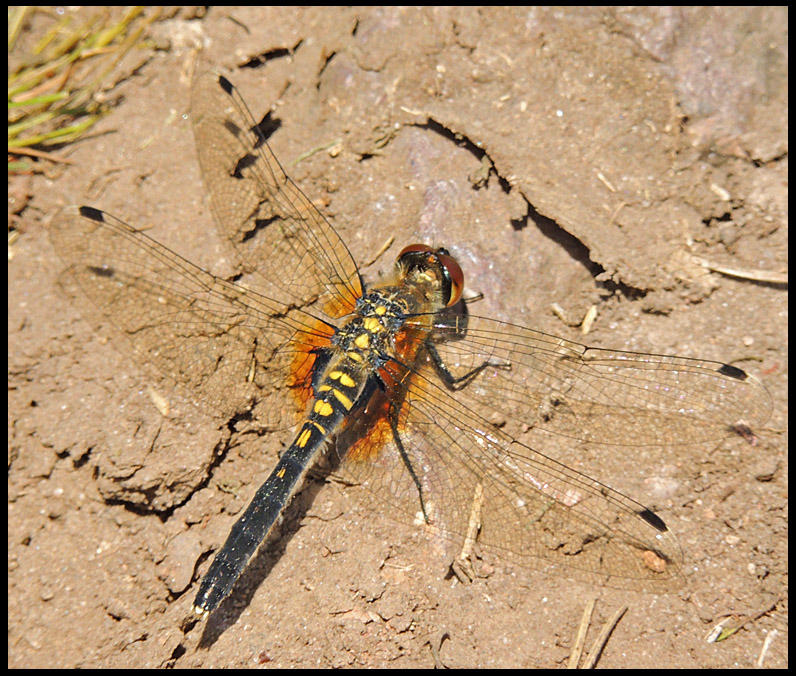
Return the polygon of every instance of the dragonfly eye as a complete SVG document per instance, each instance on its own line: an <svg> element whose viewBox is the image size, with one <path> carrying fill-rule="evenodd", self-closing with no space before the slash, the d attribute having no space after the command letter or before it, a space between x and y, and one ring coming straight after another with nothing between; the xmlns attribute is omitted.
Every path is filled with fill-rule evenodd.
<svg viewBox="0 0 796 676"><path fill-rule="evenodd" d="M456 304L461 297L464 285L464 277L461 268L456 260L444 249L439 249L436 253L437 257L445 272L446 277L449 283L449 295L446 305L449 307Z"/></svg>
<svg viewBox="0 0 796 676"><path fill-rule="evenodd" d="M446 306L452 306L460 299L464 283L463 273L458 263L444 247L436 249L424 244L411 244L402 249L398 257L398 264L406 269L417 267L425 268L434 267L442 274L442 293Z"/></svg>
<svg viewBox="0 0 796 676"><path fill-rule="evenodd" d="M417 243L406 246L402 249L398 256L398 262L402 261L406 258L410 258L406 254L425 253L433 253L434 249L427 245Z"/></svg>

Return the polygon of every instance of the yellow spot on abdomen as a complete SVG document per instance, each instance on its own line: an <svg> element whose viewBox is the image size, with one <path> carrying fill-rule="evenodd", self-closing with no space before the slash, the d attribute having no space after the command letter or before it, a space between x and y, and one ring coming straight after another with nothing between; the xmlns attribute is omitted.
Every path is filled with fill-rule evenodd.
<svg viewBox="0 0 796 676"><path fill-rule="evenodd" d="M305 428L299 436L296 443L300 448L304 448L307 442L311 436L311 429Z"/></svg>
<svg viewBox="0 0 796 676"><path fill-rule="evenodd" d="M361 349L365 349L369 347L369 335L364 333L357 336L354 341L354 344Z"/></svg>
<svg viewBox="0 0 796 676"><path fill-rule="evenodd" d="M322 416L327 416L331 414L333 410L332 406L327 402L320 400L316 400L314 407L314 412Z"/></svg>
<svg viewBox="0 0 796 676"><path fill-rule="evenodd" d="M349 388L353 388L356 384L354 380L346 373L342 373L340 377L340 384L344 387Z"/></svg>
<svg viewBox="0 0 796 676"><path fill-rule="evenodd" d="M338 401L348 410L351 410L353 403L350 398L349 398L337 389L333 389L333 394Z"/></svg>

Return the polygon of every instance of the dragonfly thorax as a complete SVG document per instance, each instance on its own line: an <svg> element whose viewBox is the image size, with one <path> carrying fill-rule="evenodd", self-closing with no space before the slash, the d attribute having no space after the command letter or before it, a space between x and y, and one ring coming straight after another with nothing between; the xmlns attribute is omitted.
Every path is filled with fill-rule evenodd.
<svg viewBox="0 0 796 676"><path fill-rule="evenodd" d="M406 299L384 289L379 289L366 294L358 299L354 313L347 322L337 329L332 339L332 344L347 356L348 360L362 367L378 368L392 351L393 337L406 320L409 304Z"/></svg>

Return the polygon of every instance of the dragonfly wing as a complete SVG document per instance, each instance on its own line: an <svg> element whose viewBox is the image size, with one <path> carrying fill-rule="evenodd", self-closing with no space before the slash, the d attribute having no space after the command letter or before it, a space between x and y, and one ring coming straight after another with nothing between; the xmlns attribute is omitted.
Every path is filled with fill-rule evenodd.
<svg viewBox="0 0 796 676"><path fill-rule="evenodd" d="M208 273L118 219L94 208L67 209L51 224L51 243L66 265L58 280L71 300L93 318L110 322L128 340L143 366L151 365L220 414L244 411L253 401L280 394L279 388L303 386L290 380L302 357L311 358L310 347L331 333L331 329L304 313ZM267 407L272 417L264 423L273 425L281 419L282 407Z"/></svg>
<svg viewBox="0 0 796 676"><path fill-rule="evenodd" d="M436 375L430 367L415 374L407 391L398 424L404 453L400 452L383 428L370 437L375 445L365 450L356 445L343 457L338 472L367 488L373 500L389 504L388 512L418 522L424 510L430 527L444 537L460 541L469 534L474 502L479 493L480 529L478 545L517 564L604 585L659 592L680 585L682 554L678 544L661 519L642 504L528 447L483 418L434 382Z"/></svg>
<svg viewBox="0 0 796 676"><path fill-rule="evenodd" d="M341 238L311 202L284 172L239 93L224 77L210 73L197 75L193 87L191 113L199 160L214 216L223 237L229 240L249 272L258 272L258 284L266 295L294 305L303 305L314 302L331 317L339 317L350 312L362 292L362 284L356 264Z"/></svg>
<svg viewBox="0 0 796 676"><path fill-rule="evenodd" d="M477 374L455 386L457 399L470 408L495 412L496 421L512 420L544 433L605 445L635 447L646 445L672 447L719 440L731 434L734 425L742 421L753 427L766 423L772 406L766 388L739 368L711 361L592 348L535 330L480 317L466 317L466 326L445 320L437 323L435 348L443 365L456 380L486 364Z"/></svg>

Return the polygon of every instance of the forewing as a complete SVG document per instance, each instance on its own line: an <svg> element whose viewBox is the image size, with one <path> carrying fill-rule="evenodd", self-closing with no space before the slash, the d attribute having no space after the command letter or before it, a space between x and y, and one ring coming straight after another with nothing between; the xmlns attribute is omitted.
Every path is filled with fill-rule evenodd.
<svg viewBox="0 0 796 676"><path fill-rule="evenodd" d="M324 326L308 315L202 270L118 219L94 208L66 209L53 222L50 233L52 244L66 265L58 281L71 300L89 317L110 322L130 343L142 367L153 366L215 412L228 415L247 409L256 400L275 395L283 395L285 386L303 386L290 380L302 356L311 357L307 347L328 336ZM287 411L284 397L277 406L265 407L270 416L263 424L276 424ZM291 407L290 418L296 414Z"/></svg>
<svg viewBox="0 0 796 676"><path fill-rule="evenodd" d="M331 317L339 317L350 312L363 289L356 264L339 235L287 175L272 152L238 91L224 77L207 73L197 76L193 86L191 113L199 161L215 219L222 235L231 242L248 272L258 272L258 285L266 295L296 305L303 305L317 301L319 307Z"/></svg>
<svg viewBox="0 0 796 676"><path fill-rule="evenodd" d="M458 379L486 364L484 368L455 386L457 401L474 410L492 413L496 423L513 421L539 432L604 445L635 447L647 445L665 447L699 444L727 437L740 422L753 427L766 423L772 406L766 389L755 379L736 367L711 361L592 348L535 330L480 317L467 317L465 328L449 321L436 323L434 344L443 366Z"/></svg>

